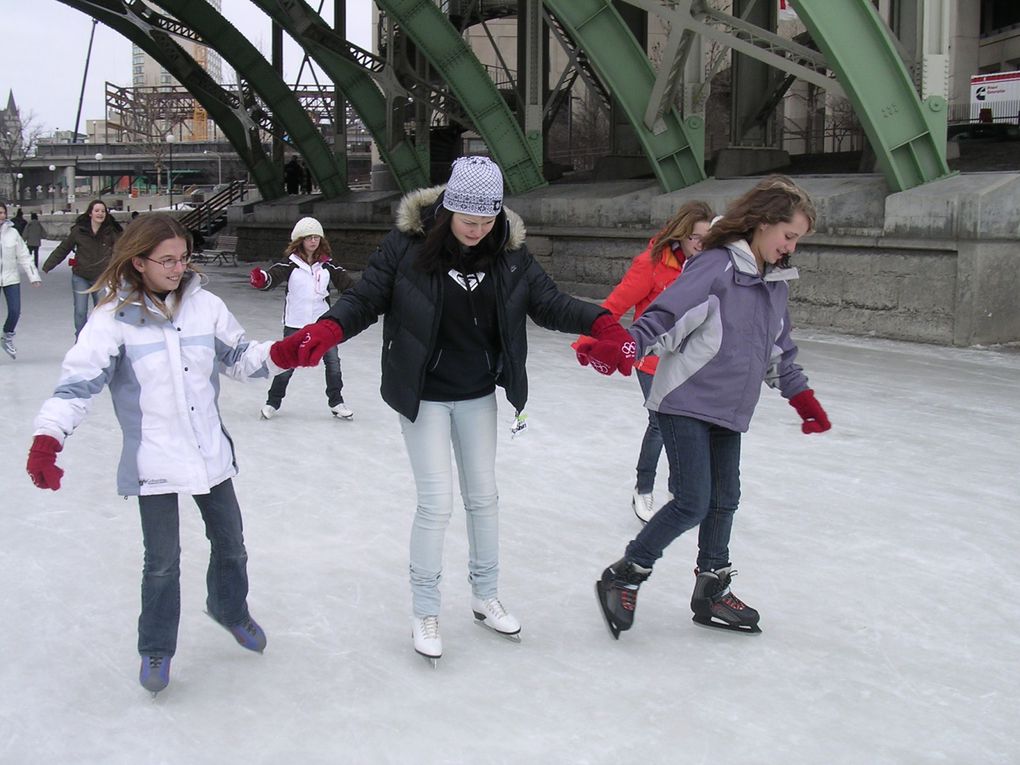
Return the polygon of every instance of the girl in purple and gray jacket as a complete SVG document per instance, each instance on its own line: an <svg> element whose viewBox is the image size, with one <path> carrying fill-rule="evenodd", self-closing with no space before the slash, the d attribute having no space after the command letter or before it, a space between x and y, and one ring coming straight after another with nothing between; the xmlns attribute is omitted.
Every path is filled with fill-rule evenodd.
<svg viewBox="0 0 1020 765"><path fill-rule="evenodd" d="M687 265L683 273L630 327L633 344L600 341L578 348L579 360L607 374L616 369L628 375L634 359L655 352L661 357L646 404L657 415L669 462L672 499L659 510L627 548L623 558L606 568L597 584L598 598L613 637L632 626L638 590L667 546L685 531L700 525L696 579L691 605L696 623L750 633L759 632L759 614L730 591L731 567L728 544L740 493L739 466L741 433L747 430L764 382L780 391L801 416L804 434L828 431L831 424L795 360L798 350L790 335L787 283L798 275L787 263L797 244L814 227L815 209L807 195L788 178L772 175L735 202L704 238L704 251Z"/></svg>

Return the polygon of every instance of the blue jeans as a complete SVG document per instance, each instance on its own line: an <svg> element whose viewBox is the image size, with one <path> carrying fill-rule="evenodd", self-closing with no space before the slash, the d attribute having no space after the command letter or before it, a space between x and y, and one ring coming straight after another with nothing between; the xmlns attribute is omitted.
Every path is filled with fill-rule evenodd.
<svg viewBox="0 0 1020 765"><path fill-rule="evenodd" d="M635 489L639 494L649 494L653 492L659 458L663 448L663 440L659 430L656 411L648 409L648 423L641 445L636 470L637 475ZM647 400L654 379L653 375L637 370L636 374L644 399Z"/></svg>
<svg viewBox="0 0 1020 765"><path fill-rule="evenodd" d="M144 549L144 560L141 593L141 612L138 624L138 650L141 655L175 655L180 614L180 560L178 494L139 496L139 503ZM224 625L231 626L245 621L249 615L246 602L248 583L246 570L247 556L244 544L241 515L231 480L229 479L212 488L209 493L192 497L201 513L211 547L207 576L207 612Z"/></svg>
<svg viewBox="0 0 1020 765"><path fill-rule="evenodd" d="M626 549L626 560L651 569L671 542L686 531L700 524L697 568L704 570L722 567L729 563L729 542L734 514L739 503L740 491L739 465L741 436L739 432L689 417L659 413L658 421L670 467L670 490L675 497L658 511Z"/></svg>
<svg viewBox="0 0 1020 765"><path fill-rule="evenodd" d="M332 346L324 355L322 359L325 367L326 391L329 406L331 407L343 402L342 391L343 384L338 350L338 346ZM289 382L294 373L295 369L291 369L274 376L267 398L267 403L275 408L279 409L285 396ZM286 338L296 332L301 328L285 327L283 337Z"/></svg>
<svg viewBox="0 0 1020 765"><path fill-rule="evenodd" d="M94 280L90 280L72 273L73 309L75 335L76 339L88 319L88 305L89 295L85 292L94 285ZM99 293L95 292L90 294L94 306L98 303Z"/></svg>
<svg viewBox="0 0 1020 765"><path fill-rule="evenodd" d="M495 393L481 398L451 402L422 401L415 422L400 415L402 432L414 475L417 493L417 508L412 526L410 546L410 576L413 612L416 617L439 615L441 602L439 587L442 571L443 545L453 506L453 482L450 445L456 461L461 493L465 508L469 551L468 572L473 594L481 599L497 596L499 564L498 501L495 477L496 433L496 407Z"/></svg>
<svg viewBox="0 0 1020 765"><path fill-rule="evenodd" d="M2 289L5 298L7 309L7 314L2 331L5 333L14 333L20 317L21 305L21 297L20 284L5 285Z"/></svg>

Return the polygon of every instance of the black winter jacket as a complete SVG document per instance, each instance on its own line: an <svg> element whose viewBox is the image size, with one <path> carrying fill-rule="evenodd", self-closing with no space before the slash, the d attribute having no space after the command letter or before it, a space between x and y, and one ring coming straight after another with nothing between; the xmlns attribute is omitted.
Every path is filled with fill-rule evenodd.
<svg viewBox="0 0 1020 765"><path fill-rule="evenodd" d="M396 224L371 257L359 283L343 294L324 316L340 323L345 340L357 335L384 314L381 395L389 406L412 421L417 417L429 359L434 353L442 301L441 276L422 271L414 265L441 199L444 186L413 191L400 201ZM544 328L575 334L587 334L594 320L607 311L599 305L579 300L561 292L524 246L525 229L520 217L504 207L492 231L505 242L492 267L496 288L501 357L497 367L496 383L505 389L507 398L519 413L527 403L528 389L526 370L528 317Z"/></svg>

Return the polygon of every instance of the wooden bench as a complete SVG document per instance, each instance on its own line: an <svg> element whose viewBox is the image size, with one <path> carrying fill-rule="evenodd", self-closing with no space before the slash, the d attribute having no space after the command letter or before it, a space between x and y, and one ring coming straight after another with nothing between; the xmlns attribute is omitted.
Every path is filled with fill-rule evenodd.
<svg viewBox="0 0 1020 765"><path fill-rule="evenodd" d="M237 266L236 246L237 248L237 236L221 235L217 237L215 246L213 248L205 249L200 253L196 253L195 259L202 263L218 264Z"/></svg>

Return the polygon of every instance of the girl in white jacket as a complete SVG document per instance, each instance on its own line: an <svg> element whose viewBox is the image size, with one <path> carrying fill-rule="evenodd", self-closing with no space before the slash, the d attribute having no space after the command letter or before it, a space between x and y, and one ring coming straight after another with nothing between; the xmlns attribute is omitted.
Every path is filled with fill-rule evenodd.
<svg viewBox="0 0 1020 765"><path fill-rule="evenodd" d="M248 587L241 515L231 480L237 472L233 443L220 419L218 403L220 373L244 381L263 381L284 369L271 343L248 342L241 326L218 297L202 289L202 275L190 269L192 242L188 231L169 215L151 214L135 220L118 241L110 264L92 289L107 290L64 360L58 385L35 419L35 435L28 459L28 472L38 487L58 490L63 470L56 466L56 455L87 414L98 393L108 384L124 438L117 477L119 494L138 496L144 548L141 613L138 624L141 685L154 694L168 686L171 657L175 654L180 612L178 494L191 494L202 515L212 548L207 576L207 611L246 649L262 652L267 636L249 614L246 600Z"/></svg>
<svg viewBox="0 0 1020 765"><path fill-rule="evenodd" d="M20 316L21 302L19 265L35 286L41 284L40 276L25 242L11 221L7 219L8 210L5 204L0 203L0 287L6 300L7 314L0 339L0 345L12 359L16 358L16 349L14 343L15 330Z"/></svg>

